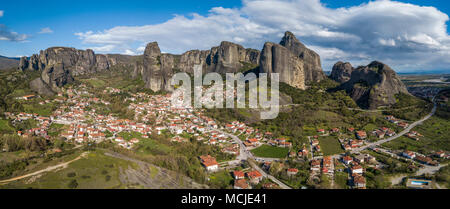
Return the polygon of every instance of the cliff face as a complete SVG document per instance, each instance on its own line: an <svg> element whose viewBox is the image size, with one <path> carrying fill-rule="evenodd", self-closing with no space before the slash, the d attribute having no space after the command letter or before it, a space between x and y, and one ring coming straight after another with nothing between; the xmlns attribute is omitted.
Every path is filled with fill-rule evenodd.
<svg viewBox="0 0 450 209"><path fill-rule="evenodd" d="M259 64L260 51L253 49L246 49L242 46L231 42L224 41L217 47L213 47L209 50L194 50L188 51L182 54L180 60L175 67L180 70L184 72L193 73L193 66L196 65L201 64L203 68L204 72L232 73L238 72L240 68L242 68L244 63Z"/></svg>
<svg viewBox="0 0 450 209"><path fill-rule="evenodd" d="M305 89L305 84L309 82L316 82L326 78L321 67L320 57L313 51L305 47L292 33L287 31L279 44L268 42L265 44L260 57L260 72L269 73L273 72L276 73L280 73L280 81L301 89Z"/></svg>
<svg viewBox="0 0 450 209"><path fill-rule="evenodd" d="M73 76L88 74L110 69L111 66L119 64L128 64L129 60L127 55L103 55L99 54L97 55L91 50L78 50L74 48L62 47L53 47L45 50L41 50L39 54L34 54L28 59L25 57L21 57L19 65L19 70L26 71L41 71L41 77L35 80L30 84L33 90L41 94L50 95L64 85L73 81Z"/></svg>
<svg viewBox="0 0 450 209"><path fill-rule="evenodd" d="M164 90L168 91L172 91L172 88L170 84L170 79L174 73L174 70L181 72L193 73L194 69L194 65L201 65L204 73L210 72L227 73L234 73L244 66L243 63L259 64L260 51L253 49L246 49L240 45L224 41L217 47L213 47L209 50L191 50L186 52L181 55L163 54L161 53L157 42L153 42L148 44L144 53L144 61L141 66L138 62L134 66L134 76L141 75L146 84L146 87L156 91Z"/></svg>
<svg viewBox="0 0 450 209"><path fill-rule="evenodd" d="M246 64L260 65L261 72L271 72L280 73L281 81L298 88L304 89L307 82L319 81L325 77L320 66L320 57L297 40L292 33L287 32L279 44L269 43L264 44L263 52L253 49L247 49L238 44L224 41L219 45L208 50L191 50L180 55L162 54L156 41L148 44L140 62L125 55L110 55L96 54L91 50L81 50L65 47L54 47L41 51L39 55L33 55L28 59L23 57L20 61L19 69L23 71L32 70L42 72L41 80L44 85L36 85L42 82L35 82L33 86L39 86L40 92L46 86L52 91L56 91L62 86L73 81L73 76L94 73L109 70L116 65L125 65L133 70L131 76L135 78L141 75L146 87L154 91L166 90L171 92L170 79L175 72L182 72L193 73L194 65L201 65L204 73L215 72L223 74L239 72Z"/></svg>
<svg viewBox="0 0 450 209"><path fill-rule="evenodd" d="M293 33L287 31L281 41L280 44L288 49L292 53L303 61L305 77L305 82L318 82L326 77L322 69L321 64L320 56L314 51L309 49L296 38Z"/></svg>
<svg viewBox="0 0 450 209"><path fill-rule="evenodd" d="M264 73L279 73L279 77L280 81L288 84L296 88L305 89L305 79L304 62L292 53L286 48L278 44L267 42L265 44L261 55L260 62L261 63L260 68Z"/></svg>
<svg viewBox="0 0 450 209"><path fill-rule="evenodd" d="M339 88L346 90L352 98L356 101L358 105L364 108L375 109L381 106L388 106L396 103L395 95L399 93L409 94L406 87L397 75L396 72L387 65L377 61L375 61L366 66L359 67L355 69L348 63L337 63L333 69L330 77L335 80L342 83Z"/></svg>

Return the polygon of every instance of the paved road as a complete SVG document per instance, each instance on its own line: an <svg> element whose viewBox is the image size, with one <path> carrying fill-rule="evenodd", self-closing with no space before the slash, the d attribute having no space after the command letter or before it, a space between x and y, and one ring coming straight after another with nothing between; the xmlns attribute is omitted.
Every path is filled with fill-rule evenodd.
<svg viewBox="0 0 450 209"><path fill-rule="evenodd" d="M438 166L430 166L426 165L422 168L421 168L413 175L419 176L426 173L430 174L434 174L435 173L441 168L448 165L449 164L442 164ZM402 182L403 178L407 177L407 175L399 175L401 176L392 177L391 180L392 185L394 185L398 184ZM440 189L440 187L436 182L436 186Z"/></svg>
<svg viewBox="0 0 450 209"><path fill-rule="evenodd" d="M393 136L386 139L380 140L376 142L370 143L366 145L355 149L350 152L352 153L358 153L368 148L373 148L384 143L391 141L400 137L411 131L412 129L418 125L422 124L423 122L427 120L435 114L437 108L437 104L435 103L434 102L434 106L430 114L429 114L423 118L411 124L405 129L399 133ZM337 154L332 156L334 158L336 158L342 155L343 154Z"/></svg>
<svg viewBox="0 0 450 209"><path fill-rule="evenodd" d="M57 165L48 167L44 169L28 174L20 176L5 180L1 180L0 183L1 184L7 183L18 180L26 178L37 175L42 173L47 172L61 168L65 167L71 163L76 161L84 157L89 153L87 152L85 152L81 154L81 155L74 159Z"/></svg>
<svg viewBox="0 0 450 209"><path fill-rule="evenodd" d="M237 157L236 160L230 161L229 160L229 164L235 164L239 163L243 160L248 161L249 163L252 167L260 172L263 176L268 178L275 182L276 183L283 189L292 189L271 175L267 173L257 165L256 165L247 159L253 159L258 160L269 161L280 160L276 158L264 158L254 157L251 152L245 149L245 144L244 146L243 141L236 136L232 134L227 133L219 129L217 129L211 128L211 129L219 132L227 136L231 137L234 141L240 145L240 153Z"/></svg>

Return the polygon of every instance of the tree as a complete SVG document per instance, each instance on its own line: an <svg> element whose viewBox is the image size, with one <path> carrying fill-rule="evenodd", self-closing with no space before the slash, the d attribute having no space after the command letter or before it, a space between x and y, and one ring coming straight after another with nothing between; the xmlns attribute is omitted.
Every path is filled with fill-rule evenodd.
<svg viewBox="0 0 450 209"><path fill-rule="evenodd" d="M68 185L69 188L74 189L78 187L78 184L76 180L75 179L71 181Z"/></svg>

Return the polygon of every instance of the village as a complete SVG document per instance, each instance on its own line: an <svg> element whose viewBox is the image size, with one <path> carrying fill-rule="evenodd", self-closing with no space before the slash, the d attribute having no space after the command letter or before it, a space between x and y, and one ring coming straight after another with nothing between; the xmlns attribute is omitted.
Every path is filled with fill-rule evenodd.
<svg viewBox="0 0 450 209"><path fill-rule="evenodd" d="M59 135L68 141L76 144L91 143L98 143L108 140L125 149L131 150L138 143L154 134L160 135L166 132L171 134L170 142L179 143L188 143L191 137L207 145L220 147L221 152L233 155L237 158L228 162L217 162L215 157L210 155L198 156L206 171L212 173L225 169L231 170L231 175L234 179L232 188L239 189L247 189L251 188L270 176L270 167L272 162L283 162L288 159L300 160L308 162L310 171L309 179L318 181L323 174L330 178L333 186L336 172L347 172L349 188L366 189L365 169L369 167L377 169L383 168L383 164L377 161L376 157L361 152L363 147L398 159L403 158L419 164L434 166L440 165L434 158L443 158L448 159L449 155L443 151L439 151L430 156L406 150L391 150L379 147L368 147L373 141L395 136L396 132L388 127L378 127L368 134L365 130L356 130L352 127L336 127L329 130L317 129L317 135L307 137L309 143L303 143L301 150L294 150L291 140L279 137L274 137L271 132L258 130L242 122L236 121L225 124L221 124L206 116L202 109L196 110L188 106L171 106L171 94L161 95L151 95L144 93L131 94L126 100L130 101L128 109L134 111L134 118L128 119L121 119L111 114L103 115L96 112L95 104L110 105L108 101L100 99L90 92L86 85L83 84L76 88L64 88L55 99L40 102L41 106L51 102L59 105L49 118L37 114L25 113L14 114L8 112L4 115L15 123L30 120L37 120L37 127L24 131L18 131L18 135L24 137L38 136L49 140L48 130L52 124L61 124L68 127ZM286 156L279 158L268 158L255 156L251 151L263 145L267 146L284 148L290 151ZM340 144L344 153L332 155L324 155L320 143L320 137L334 137ZM388 114L385 119L402 129L406 129L409 124ZM250 159L256 161L258 165L245 170L233 169L241 163ZM285 184L269 180L264 183L262 188L279 188ZM300 169L293 167L281 167L288 176L296 176ZM420 140L421 134L415 131L409 131L404 135L412 140ZM107 94L118 94L122 91L108 86L102 93ZM123 133L138 133L140 137L123 137ZM31 100L37 96L32 95L16 98L22 100ZM151 125L143 121L155 121Z"/></svg>

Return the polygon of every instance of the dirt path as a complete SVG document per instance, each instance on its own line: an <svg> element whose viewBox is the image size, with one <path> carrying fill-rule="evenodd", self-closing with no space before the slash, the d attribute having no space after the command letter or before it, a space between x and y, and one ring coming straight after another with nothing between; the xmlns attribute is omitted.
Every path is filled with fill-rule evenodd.
<svg viewBox="0 0 450 209"><path fill-rule="evenodd" d="M0 184L3 184L18 180L26 178L37 175L42 173L47 172L61 168L63 168L70 164L71 163L81 159L82 158L87 157L85 156L89 153L87 152L85 152L81 154L81 155L74 159L57 165L48 167L44 169L28 174L12 178L4 180L0 180Z"/></svg>

